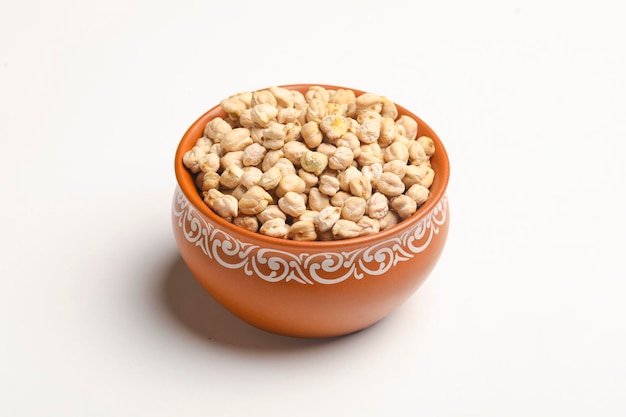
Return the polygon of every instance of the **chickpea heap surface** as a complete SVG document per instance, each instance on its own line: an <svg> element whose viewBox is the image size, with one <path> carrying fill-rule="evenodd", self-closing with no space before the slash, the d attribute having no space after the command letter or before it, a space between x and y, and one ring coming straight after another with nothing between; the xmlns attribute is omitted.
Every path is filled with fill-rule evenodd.
<svg viewBox="0 0 626 417"><path fill-rule="evenodd" d="M206 204L218 215L245 229L278 238L309 241L346 239L379 232L412 215L427 201L435 173L429 161L436 149L431 138L418 135L417 121L405 115L399 116L395 104L385 97L370 93L357 95L351 90L343 89L331 90L312 85L305 93L276 86L260 91L239 93L222 100L220 104L227 116L214 118L207 123L203 135L183 157L183 163L194 176L196 185Z"/></svg>

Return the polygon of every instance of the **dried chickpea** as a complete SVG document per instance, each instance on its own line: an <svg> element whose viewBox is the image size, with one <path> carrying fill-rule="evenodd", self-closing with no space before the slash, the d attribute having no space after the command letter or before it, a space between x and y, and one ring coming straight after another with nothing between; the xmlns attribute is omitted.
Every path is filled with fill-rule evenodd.
<svg viewBox="0 0 626 417"><path fill-rule="evenodd" d="M371 112L375 113L380 114L383 106L382 99L379 95L372 93L365 93L356 98L356 108L357 116L366 112Z"/></svg>
<svg viewBox="0 0 626 417"><path fill-rule="evenodd" d="M301 241L313 241L317 240L317 235L313 221L309 220L300 220L293 223L289 229L288 237L291 239Z"/></svg>
<svg viewBox="0 0 626 417"><path fill-rule="evenodd" d="M328 164L328 157L324 154L320 152L316 152L308 150L302 155L300 162L301 167L306 171L314 174L318 176L325 170Z"/></svg>
<svg viewBox="0 0 626 417"><path fill-rule="evenodd" d="M410 117L406 115L401 115L396 122L398 129L399 134L411 140L415 140L417 136L417 132L418 128L417 121Z"/></svg>
<svg viewBox="0 0 626 417"><path fill-rule="evenodd" d="M332 141L338 139L346 133L347 133L350 126L350 123L347 118L342 116L336 115L331 115L323 118L319 125L320 129L326 136L326 137Z"/></svg>
<svg viewBox="0 0 626 417"><path fill-rule="evenodd" d="M266 152L266 153L261 164L261 171L265 172L274 167L280 158L284 157L284 154L282 150L271 150Z"/></svg>
<svg viewBox="0 0 626 417"><path fill-rule="evenodd" d="M435 152L435 147L434 142L430 137L424 136L420 136L417 140L423 147L427 156L430 158Z"/></svg>
<svg viewBox="0 0 626 417"><path fill-rule="evenodd" d="M218 173L211 171L203 173L202 177L201 188L202 191L207 191L210 189L218 189L220 182L220 177Z"/></svg>
<svg viewBox="0 0 626 417"><path fill-rule="evenodd" d="M360 126L359 130L356 134L360 141L366 144L371 144L377 142L380 135L381 125L381 118L380 114L372 111L366 111L358 116L358 122Z"/></svg>
<svg viewBox="0 0 626 417"><path fill-rule="evenodd" d="M435 174L434 170L430 167L429 166L424 168L426 173L424 177L421 182L421 184L425 187L430 188L434 179Z"/></svg>
<svg viewBox="0 0 626 417"><path fill-rule="evenodd" d="M314 121L310 121L303 125L300 133L306 145L311 149L317 148L322 142L323 136L319 128L318 124Z"/></svg>
<svg viewBox="0 0 626 417"><path fill-rule="evenodd" d="M430 189L420 184L414 184L407 190L406 195L411 198L416 202L417 206L421 206L423 204L428 200L429 196Z"/></svg>
<svg viewBox="0 0 626 417"><path fill-rule="evenodd" d="M262 162L267 150L266 148L258 143L253 143L246 147L243 151L242 158L242 162L244 166L257 166Z"/></svg>
<svg viewBox="0 0 626 417"><path fill-rule="evenodd" d="M329 175L321 175L318 183L318 187L321 192L326 195L331 197L336 194L339 190L339 182L337 178L333 176Z"/></svg>
<svg viewBox="0 0 626 417"><path fill-rule="evenodd" d="M313 98L310 100L308 100L308 106L305 111L307 123L312 121L319 125L321 121L326 115L326 103L322 99L318 98Z"/></svg>
<svg viewBox="0 0 626 417"><path fill-rule="evenodd" d="M262 224L259 230L260 233L264 235L283 239L287 238L289 231L289 225L281 218L273 218Z"/></svg>
<svg viewBox="0 0 626 417"><path fill-rule="evenodd" d="M271 190L276 188L282 179L282 175L281 171L278 167L274 166L262 174L258 184L261 187L266 190Z"/></svg>
<svg viewBox="0 0 626 417"><path fill-rule="evenodd" d="M383 194L379 192L375 192L367 201L367 215L371 218L379 220L388 214L389 208L389 202L387 197Z"/></svg>
<svg viewBox="0 0 626 417"><path fill-rule="evenodd" d="M409 161L409 150L405 144L400 142L394 142L384 149L383 155L385 162L396 160L400 160L405 164Z"/></svg>
<svg viewBox="0 0 626 417"><path fill-rule="evenodd" d="M328 165L331 169L338 170L343 170L350 166L354 159L354 154L351 149L345 146L338 146L328 160Z"/></svg>
<svg viewBox="0 0 626 417"><path fill-rule="evenodd" d="M305 99L309 103L314 100L319 100L324 103L328 103L330 99L330 92L322 86L311 86L304 95Z"/></svg>
<svg viewBox="0 0 626 417"><path fill-rule="evenodd" d="M253 107L259 104L269 104L275 107L277 106L277 100L270 90L262 90L253 92L252 93L250 105Z"/></svg>
<svg viewBox="0 0 626 417"><path fill-rule="evenodd" d="M413 165L420 165L426 161L429 158L421 142L417 141L412 141L408 149L409 153L410 163Z"/></svg>
<svg viewBox="0 0 626 417"><path fill-rule="evenodd" d="M252 107L251 116L252 121L257 125L261 127L267 127L271 121L275 120L278 113L277 107L271 104L267 103L262 103L256 105Z"/></svg>
<svg viewBox="0 0 626 417"><path fill-rule="evenodd" d="M216 117L207 123L204 130L204 136L210 139L214 143L218 143L222 140L226 133L231 132L232 128L224 119L220 117Z"/></svg>
<svg viewBox="0 0 626 417"><path fill-rule="evenodd" d="M401 195L405 190L404 184L398 175L390 172L383 172L379 180L376 185L377 190L388 197Z"/></svg>
<svg viewBox="0 0 626 417"><path fill-rule="evenodd" d="M307 210L299 216L298 217L296 221L309 221L313 222L315 218L319 213L319 211L311 210Z"/></svg>
<svg viewBox="0 0 626 417"><path fill-rule="evenodd" d="M354 159L359 157L361 150L361 144L358 138L354 133L350 132L346 132L346 133L334 142L334 145L338 147L343 146L350 148L352 151Z"/></svg>
<svg viewBox="0 0 626 417"><path fill-rule="evenodd" d="M302 129L299 123L289 122L291 123L287 123L284 125L285 139L285 143L291 142L294 141L299 141L301 137L301 129Z"/></svg>
<svg viewBox="0 0 626 417"><path fill-rule="evenodd" d="M351 196L353 195L348 192L344 191L340 191L330 198L330 202L333 206L342 208L344 204L347 199L353 197Z"/></svg>
<svg viewBox="0 0 626 417"><path fill-rule="evenodd" d="M340 219L341 211L341 207L328 206L319 212L319 214L315 217L314 222L315 226L319 231L323 232L331 230L335 223Z"/></svg>
<svg viewBox="0 0 626 417"><path fill-rule="evenodd" d="M384 230L397 224L401 221L400 217L393 211L389 210L385 216L378 220L379 224L380 230Z"/></svg>
<svg viewBox="0 0 626 417"><path fill-rule="evenodd" d="M304 181L305 185L305 193L309 193L311 188L316 186L318 182L319 178L315 173L306 171L302 168L300 168L297 173L298 176Z"/></svg>
<svg viewBox="0 0 626 417"><path fill-rule="evenodd" d="M365 213L367 207L367 203L366 199L358 197L349 197L344 203L342 207L341 216L342 219L350 220L354 222L358 222Z"/></svg>
<svg viewBox="0 0 626 417"><path fill-rule="evenodd" d="M201 137L196 141L195 146L201 149L205 154L209 152L210 152L212 144L214 143L210 139L205 137Z"/></svg>
<svg viewBox="0 0 626 417"><path fill-rule="evenodd" d="M362 145L360 154L357 160L361 166L365 166L370 165L376 163L383 163L384 161L382 151L379 145L375 143L370 144Z"/></svg>
<svg viewBox="0 0 626 417"><path fill-rule="evenodd" d="M352 195L366 199L370 198L372 194L372 186L371 182L368 177L363 175L359 175L351 179L349 183L350 187L350 191Z"/></svg>
<svg viewBox="0 0 626 417"><path fill-rule="evenodd" d="M285 130L285 125L275 122L269 123L267 128L263 130L262 145L268 149L275 150L282 149L285 144L286 135Z"/></svg>
<svg viewBox="0 0 626 417"><path fill-rule="evenodd" d="M225 134L220 143L223 151L228 152L237 151L241 151L254 142L250 136L250 130L246 128L235 128Z"/></svg>
<svg viewBox="0 0 626 417"><path fill-rule="evenodd" d="M400 218L404 219L409 217L416 212L417 208L417 204L414 199L404 194L392 198L391 205L392 209L396 211Z"/></svg>
<svg viewBox="0 0 626 417"><path fill-rule="evenodd" d="M279 109L277 116L277 121L280 123L293 123L297 121L300 115L301 111L293 107L283 108Z"/></svg>
<svg viewBox="0 0 626 417"><path fill-rule="evenodd" d="M252 232L257 232L259 227L259 223L257 218L253 216L238 216L233 218L232 222L236 225Z"/></svg>
<svg viewBox="0 0 626 417"><path fill-rule="evenodd" d="M329 206L330 206L330 200L328 196L324 194L317 188L312 187L309 192L308 203L310 208L315 211L320 211Z"/></svg>
<svg viewBox="0 0 626 417"><path fill-rule="evenodd" d="M294 174L294 176L297 172L297 171L294 165L289 159L283 157L278 159L275 164L275 167L279 169L281 172L283 176Z"/></svg>
<svg viewBox="0 0 626 417"><path fill-rule="evenodd" d="M325 155L329 158L332 156L336 149L336 146L333 145L329 143L323 142L318 146L316 151Z"/></svg>
<svg viewBox="0 0 626 417"><path fill-rule="evenodd" d="M183 157L183 163L193 174L197 173L201 171L200 162L201 159L205 154L204 150L200 147L194 146L193 148L185 153Z"/></svg>
<svg viewBox="0 0 626 417"><path fill-rule="evenodd" d="M243 170L244 172L240 184L249 189L256 185L258 185L263 174L263 172L257 167L250 166L248 167L244 167Z"/></svg>
<svg viewBox="0 0 626 417"><path fill-rule="evenodd" d="M400 160L393 160L382 165L383 172L390 172L396 175L401 179L405 176L409 166L404 162Z"/></svg>
<svg viewBox="0 0 626 417"><path fill-rule="evenodd" d="M232 96L222 100L220 104L222 108L229 116L233 116L238 118L243 110L247 107L246 103L236 96Z"/></svg>
<svg viewBox="0 0 626 417"><path fill-rule="evenodd" d="M225 218L232 217L236 217L238 214L238 202L235 197L225 194L216 189L209 189L204 198L205 203L221 217Z"/></svg>
<svg viewBox="0 0 626 417"><path fill-rule="evenodd" d="M240 201L243 195L247 192L247 188L240 184L238 186L231 190L224 190L223 192L233 196L234 197L239 201Z"/></svg>
<svg viewBox="0 0 626 417"><path fill-rule="evenodd" d="M291 90L281 87L275 86L271 86L269 90L275 98L275 103L279 106L283 108L292 108L294 105L294 98L292 94L291 95Z"/></svg>
<svg viewBox="0 0 626 417"><path fill-rule="evenodd" d="M289 174L285 175L283 174L278 184L275 189L275 193L278 197L282 197L288 192L294 192L299 194L304 192L306 188L306 184L303 179L296 174Z"/></svg>
<svg viewBox="0 0 626 417"><path fill-rule="evenodd" d="M199 162L201 171L204 172L215 172L219 171L220 167L220 158L217 154L211 153L207 153L201 157Z"/></svg>
<svg viewBox="0 0 626 417"><path fill-rule="evenodd" d="M286 142L283 148L284 157L291 161L294 166L299 167L301 164L301 160L305 153L310 152L307 146L302 142L296 141Z"/></svg>
<svg viewBox="0 0 626 417"><path fill-rule="evenodd" d="M363 236L378 233L380 230L380 225L378 220L369 217L364 215L356 224L361 228L360 236Z"/></svg>
<svg viewBox="0 0 626 417"><path fill-rule="evenodd" d="M342 89L338 89L329 100L330 102L339 104L343 104L347 105L353 102L355 102L356 98L355 94L352 90Z"/></svg>
<svg viewBox="0 0 626 417"><path fill-rule="evenodd" d="M239 122L241 126L250 129L254 128L254 122L252 119L252 109L248 108L245 108L241 113L239 117Z"/></svg>
<svg viewBox="0 0 626 417"><path fill-rule="evenodd" d="M265 223L270 220L276 218L280 218L284 221L286 221L286 214L275 204L269 204L260 212L255 215L261 223Z"/></svg>
<svg viewBox="0 0 626 417"><path fill-rule="evenodd" d="M238 203L239 210L242 214L251 215L256 215L266 209L269 204L273 202L273 198L269 193L259 186L254 186L244 193Z"/></svg>
<svg viewBox="0 0 626 417"><path fill-rule="evenodd" d="M382 97L382 108L380 112L381 116L395 120L398 116L398 111L396 106L394 102L385 97Z"/></svg>
<svg viewBox="0 0 626 417"><path fill-rule="evenodd" d="M424 179L426 175L426 167L421 165L417 166L413 165L407 165L407 168L405 174L402 179L404 184L407 189L411 186L415 184L421 184Z"/></svg>
<svg viewBox="0 0 626 417"><path fill-rule="evenodd" d="M357 237L360 235L362 228L353 221L344 219L340 219L332 226L332 234L335 239L345 239Z"/></svg>
<svg viewBox="0 0 626 417"><path fill-rule="evenodd" d="M382 174L383 170L382 164L380 162L376 162L362 167L361 172L363 175L368 177L373 186L375 186L379 179Z"/></svg>
<svg viewBox="0 0 626 417"><path fill-rule="evenodd" d="M231 152L228 152L223 155L220 160L220 167L223 169L229 168L227 167L234 165L240 168L243 168L242 155L243 157L243 151L235 151Z"/></svg>
<svg viewBox="0 0 626 417"><path fill-rule="evenodd" d="M340 190L345 191L350 191L350 181L354 178L363 175L361 171L357 168L353 166L349 166L344 170L338 173L337 178L339 181Z"/></svg>
<svg viewBox="0 0 626 417"><path fill-rule="evenodd" d="M244 173L243 169L236 165L231 165L225 169L222 173L220 177L220 184L225 187L229 189L233 189L238 186L241 182Z"/></svg>
<svg viewBox="0 0 626 417"><path fill-rule="evenodd" d="M305 198L301 194L291 191L287 191L278 201L278 205L281 210L285 213L293 217L297 217L304 213L307 210Z"/></svg>

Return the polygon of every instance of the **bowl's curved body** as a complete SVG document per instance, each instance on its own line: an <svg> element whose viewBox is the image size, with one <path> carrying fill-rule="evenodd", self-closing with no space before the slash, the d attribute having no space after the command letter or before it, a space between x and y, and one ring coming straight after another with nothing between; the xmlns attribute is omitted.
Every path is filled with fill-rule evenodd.
<svg viewBox="0 0 626 417"><path fill-rule="evenodd" d="M184 135L176 153L175 168L178 184L173 198L172 215L174 235L183 260L198 281L224 307L243 320L259 328L278 334L301 337L329 337L347 334L366 328L388 315L417 290L435 266L443 250L448 233L449 209L445 192L449 176L449 163L445 148L435 133L425 123L402 107L398 106L399 113L409 115L418 121L419 135L427 135L435 141L437 151L431 160L435 175L429 200L411 217L375 235L330 242L302 242L272 238L244 230L217 216L205 205L195 187L192 177L182 164L182 156L202 134L207 122L217 116L225 116L217 105L197 120ZM291 85L282 87L306 91L310 85ZM346 87L323 86L330 89Z"/></svg>

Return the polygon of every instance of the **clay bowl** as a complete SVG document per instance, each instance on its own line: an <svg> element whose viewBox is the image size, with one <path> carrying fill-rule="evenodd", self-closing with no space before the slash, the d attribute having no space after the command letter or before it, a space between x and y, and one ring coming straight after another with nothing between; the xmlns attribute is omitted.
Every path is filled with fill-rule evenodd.
<svg viewBox="0 0 626 417"><path fill-rule="evenodd" d="M435 141L436 150L430 162L436 174L430 190L430 199L412 216L378 234L331 242L306 242L278 239L247 231L221 218L208 208L195 188L193 178L182 163L182 157L202 135L206 123L217 116L227 117L218 105L194 121L181 139L175 157L175 172L177 184L173 199L172 220L174 235L183 260L197 280L215 300L240 319L254 326L276 334L298 337L317 338L344 335L366 328L387 316L409 298L427 278L437 263L448 236L449 211L446 193L449 176L449 162L445 148L433 130L414 114L397 104L399 113L413 117L418 123L418 135L427 135ZM306 92L310 84L281 86ZM327 89L347 88L323 85ZM358 97L363 92L353 89Z"/></svg>

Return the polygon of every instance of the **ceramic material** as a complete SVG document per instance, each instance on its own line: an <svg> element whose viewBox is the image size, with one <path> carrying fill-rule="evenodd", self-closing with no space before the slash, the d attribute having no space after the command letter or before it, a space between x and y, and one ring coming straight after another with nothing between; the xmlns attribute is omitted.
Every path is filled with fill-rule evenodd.
<svg viewBox="0 0 626 417"><path fill-rule="evenodd" d="M175 172L178 184L174 194L172 209L172 221L175 238L183 260L198 281L224 307L243 320L266 331L296 337L330 337L348 334L368 327L387 316L417 290L435 266L444 247L448 232L449 208L446 193L449 176L449 162L445 148L435 132L414 114L398 105L399 115L405 114L418 121L418 135L427 135L435 141L436 151L430 161L436 174L429 199L413 216L378 234L332 242L307 242L277 239L250 232L234 225L214 214L205 204L195 187L193 179L182 163L182 156L202 135L207 122L217 116L226 117L218 105L195 121L184 135L178 147L175 158ZM310 84L281 86L306 92ZM321 85L329 90L347 87ZM363 91L354 90L358 96Z"/></svg>

